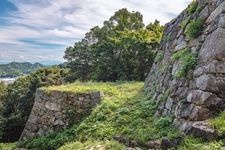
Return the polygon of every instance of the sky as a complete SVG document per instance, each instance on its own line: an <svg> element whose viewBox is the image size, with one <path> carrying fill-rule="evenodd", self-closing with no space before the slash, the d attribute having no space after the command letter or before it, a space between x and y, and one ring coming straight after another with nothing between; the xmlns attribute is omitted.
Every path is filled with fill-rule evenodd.
<svg viewBox="0 0 225 150"><path fill-rule="evenodd" d="M53 63L64 62L63 57L66 47L71 46L77 41L83 38L85 34L91 28L95 26L101 26L104 20L108 20L114 13L116 11L122 8L126 8L130 11L139 11L143 16L144 22L146 25L152 22L156 19L160 21L163 24L167 23L185 9L192 0L170 0L172 1L164 0L0 0L0 63L13 61L24 62L32 62Z"/></svg>

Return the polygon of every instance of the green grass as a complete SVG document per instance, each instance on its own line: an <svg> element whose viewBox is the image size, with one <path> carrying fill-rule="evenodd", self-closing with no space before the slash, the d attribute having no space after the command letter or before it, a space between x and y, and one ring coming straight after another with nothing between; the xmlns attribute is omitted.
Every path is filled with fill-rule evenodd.
<svg viewBox="0 0 225 150"><path fill-rule="evenodd" d="M210 124L217 130L220 136L225 136L225 111L223 112L218 116L210 120Z"/></svg>
<svg viewBox="0 0 225 150"><path fill-rule="evenodd" d="M17 143L0 143L0 150L13 150L11 149L15 148L16 144Z"/></svg>
<svg viewBox="0 0 225 150"><path fill-rule="evenodd" d="M189 70L193 69L197 64L197 55L192 53L191 53L189 48L186 48L182 49L172 55L172 59L174 60L178 60L180 61L180 65L178 70L176 71L175 76L176 77L181 78L186 77L187 74Z"/></svg>
<svg viewBox="0 0 225 150"><path fill-rule="evenodd" d="M177 149L180 150L222 150L222 145L223 145L221 141L217 142L219 141L206 142L203 140L198 138L190 137L192 136L187 136L182 143Z"/></svg>
<svg viewBox="0 0 225 150"><path fill-rule="evenodd" d="M73 126L73 127L62 132L47 136L33 139L20 143L23 147L32 148L38 148L43 150L48 149L56 149L63 145L67 148L72 147L80 143L81 147L82 148L86 146L86 141L97 141L93 144L103 141L107 140L112 141L113 137L120 135L126 136L132 140L137 140L141 142L158 139L166 136L170 138L176 137L180 134L176 129L172 127L172 122L170 118L155 118L153 117L156 110L156 105L143 90L143 82L132 82L110 83L102 83L90 82L86 83L76 82L75 84L53 87L44 88L49 91L53 90L57 90L75 92L80 92L96 90L104 93L101 104L96 107L89 116L85 118L82 122ZM68 142L68 144L64 144Z"/></svg>
<svg viewBox="0 0 225 150"><path fill-rule="evenodd" d="M194 39L198 37L199 37L199 36L201 33L203 29L204 24L204 20L201 18L196 19L198 20L190 20L190 22L187 26L185 30L185 35L190 39Z"/></svg>
<svg viewBox="0 0 225 150"><path fill-rule="evenodd" d="M98 150L125 150L125 146L115 141L111 141L105 140L107 141L87 141L83 143L79 142L72 142L65 145L60 148L59 150L91 150L89 149Z"/></svg>

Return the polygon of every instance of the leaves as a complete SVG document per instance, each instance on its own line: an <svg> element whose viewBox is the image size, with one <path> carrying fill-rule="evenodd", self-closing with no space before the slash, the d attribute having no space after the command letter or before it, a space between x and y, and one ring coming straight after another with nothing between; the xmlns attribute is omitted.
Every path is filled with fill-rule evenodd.
<svg viewBox="0 0 225 150"><path fill-rule="evenodd" d="M122 80L144 80L153 62L155 55L155 51L162 37L163 28L157 20L145 27L143 23L142 15L138 12L130 12L126 9L121 9L114 14L109 20L110 21L105 21L103 27L94 27L88 32L83 40L76 42L74 46L66 49L64 58L67 59L69 65L70 71L70 75L67 77L68 81L74 81L78 79L85 80L111 81Z"/></svg>

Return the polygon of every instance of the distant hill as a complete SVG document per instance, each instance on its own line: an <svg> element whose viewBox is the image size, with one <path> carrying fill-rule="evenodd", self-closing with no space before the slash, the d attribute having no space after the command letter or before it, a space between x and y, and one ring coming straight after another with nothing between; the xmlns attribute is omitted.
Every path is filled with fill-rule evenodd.
<svg viewBox="0 0 225 150"><path fill-rule="evenodd" d="M16 77L21 75L28 74L38 69L45 67L45 66L39 63L34 63L34 64L27 62L20 63L18 62L10 62L12 63L4 64L0 64L0 77Z"/></svg>

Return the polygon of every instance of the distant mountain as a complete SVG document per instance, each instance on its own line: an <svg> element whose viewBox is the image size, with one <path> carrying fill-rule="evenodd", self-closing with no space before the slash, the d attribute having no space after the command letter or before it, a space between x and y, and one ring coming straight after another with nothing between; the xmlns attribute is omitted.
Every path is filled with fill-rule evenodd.
<svg viewBox="0 0 225 150"><path fill-rule="evenodd" d="M40 61L42 62L38 62L46 66L58 65L64 62L61 61Z"/></svg>
<svg viewBox="0 0 225 150"><path fill-rule="evenodd" d="M0 77L16 77L21 75L28 74L38 69L45 67L45 66L39 63L34 63L34 64L27 62L19 63L21 62L10 62L12 63L4 64L0 64Z"/></svg>

